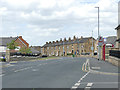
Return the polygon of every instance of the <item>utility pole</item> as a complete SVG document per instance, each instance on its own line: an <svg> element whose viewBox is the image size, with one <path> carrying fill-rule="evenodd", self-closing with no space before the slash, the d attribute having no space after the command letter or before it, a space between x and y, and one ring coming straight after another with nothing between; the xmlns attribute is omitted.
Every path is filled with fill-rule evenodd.
<svg viewBox="0 0 120 90"><path fill-rule="evenodd" d="M93 45L93 29L92 32L92 58L93 56L93 48L94 50Z"/></svg>
<svg viewBox="0 0 120 90"><path fill-rule="evenodd" d="M64 53L64 39L63 42L63 56L65 56Z"/></svg>
<svg viewBox="0 0 120 90"><path fill-rule="evenodd" d="M99 7L94 7L98 9L98 42L99 40ZM98 43L98 61L100 58L100 47Z"/></svg>

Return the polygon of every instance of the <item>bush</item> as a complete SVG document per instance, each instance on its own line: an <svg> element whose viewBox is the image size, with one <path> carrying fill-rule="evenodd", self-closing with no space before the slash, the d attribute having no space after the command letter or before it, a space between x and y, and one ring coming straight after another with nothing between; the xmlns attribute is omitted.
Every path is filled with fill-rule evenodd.
<svg viewBox="0 0 120 90"><path fill-rule="evenodd" d="M23 54L28 54L32 53L31 49L29 48L24 47L20 48L19 52Z"/></svg>

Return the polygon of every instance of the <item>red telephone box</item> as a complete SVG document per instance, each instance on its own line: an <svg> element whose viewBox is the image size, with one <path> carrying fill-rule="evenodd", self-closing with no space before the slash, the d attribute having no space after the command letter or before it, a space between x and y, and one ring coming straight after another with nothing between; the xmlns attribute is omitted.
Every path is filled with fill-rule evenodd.
<svg viewBox="0 0 120 90"><path fill-rule="evenodd" d="M102 58L105 62L105 44L103 44L103 51L102 49L103 53Z"/></svg>

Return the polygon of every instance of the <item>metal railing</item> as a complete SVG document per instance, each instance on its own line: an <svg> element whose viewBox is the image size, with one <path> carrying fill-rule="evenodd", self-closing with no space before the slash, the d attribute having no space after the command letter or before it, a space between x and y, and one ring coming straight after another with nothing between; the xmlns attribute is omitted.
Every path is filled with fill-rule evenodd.
<svg viewBox="0 0 120 90"><path fill-rule="evenodd" d="M119 58L120 58L120 51L116 50L109 50L109 56L113 56Z"/></svg>

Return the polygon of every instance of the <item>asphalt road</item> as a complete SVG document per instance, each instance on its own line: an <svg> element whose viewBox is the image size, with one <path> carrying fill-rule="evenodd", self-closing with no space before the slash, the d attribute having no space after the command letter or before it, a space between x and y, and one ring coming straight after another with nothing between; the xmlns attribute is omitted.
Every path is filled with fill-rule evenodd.
<svg viewBox="0 0 120 90"><path fill-rule="evenodd" d="M60 57L60 59L35 61L29 61L23 62L25 61L20 61L16 63L3 68L2 71L3 72L1 76L0 77L2 77L2 88L69 88L73 89L82 88L118 88L118 76L116 75L107 75L95 73L87 72L83 72L82 69L83 62L84 64L88 58L79 58L64 57ZM114 69L117 69L117 67L115 67L110 64L107 64L106 62L106 68L107 66L114 67ZM88 59L92 60L92 58L90 58ZM94 61L91 62L94 63ZM107 68L105 69L107 70Z"/></svg>

